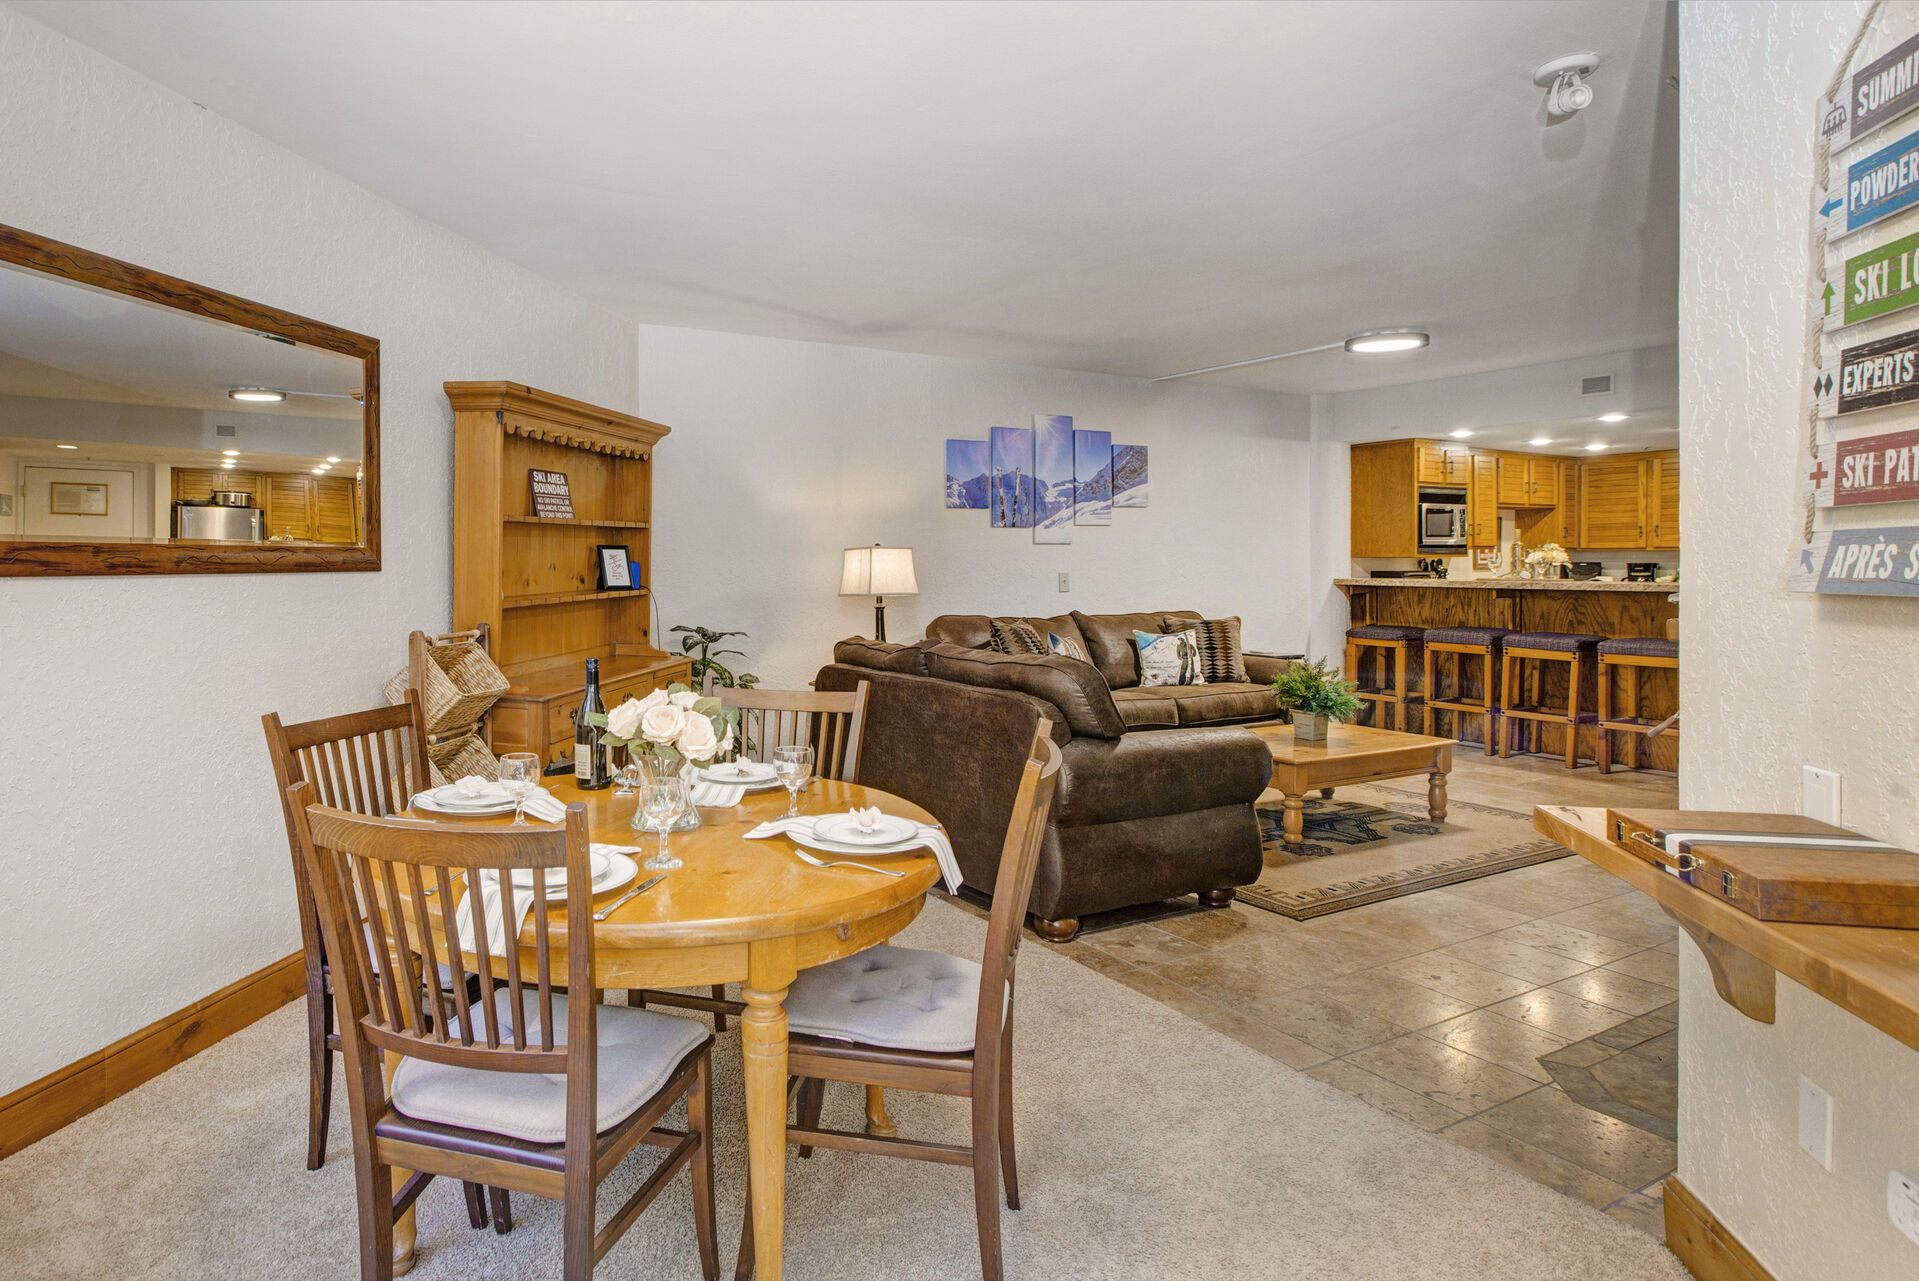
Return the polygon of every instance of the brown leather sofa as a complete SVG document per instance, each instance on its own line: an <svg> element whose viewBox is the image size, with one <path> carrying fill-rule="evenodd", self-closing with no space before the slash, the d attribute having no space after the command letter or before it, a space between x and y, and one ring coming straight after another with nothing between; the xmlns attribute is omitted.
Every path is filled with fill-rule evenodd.
<svg viewBox="0 0 1919 1281"><path fill-rule="evenodd" d="M1159 632L1163 617L1199 617L1179 610L1169 614L1071 615L1025 621L1081 643L1091 662L1049 655L1009 655L987 649L991 621L983 615L936 618L918 645L844 640L814 681L818 690L852 690L861 679L870 682L860 781L911 799L935 815L949 831L967 885L991 886L1027 742L1040 716L1050 720L1064 760L1030 907L1036 929L1051 940L1071 939L1083 915L1197 892L1206 906L1223 907L1262 870L1260 836L1253 805L1271 778L1271 757L1261 740L1234 727L1278 718L1267 685L1282 660L1247 657L1249 683L1139 689L1133 630Z"/></svg>

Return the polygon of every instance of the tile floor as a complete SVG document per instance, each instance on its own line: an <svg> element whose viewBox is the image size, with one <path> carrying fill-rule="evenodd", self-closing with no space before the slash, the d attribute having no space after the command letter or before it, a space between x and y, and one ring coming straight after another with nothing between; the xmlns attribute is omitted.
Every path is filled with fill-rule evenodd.
<svg viewBox="0 0 1919 1281"><path fill-rule="evenodd" d="M1057 950L1296 1068L1663 1238L1661 1182L1674 1168L1672 1062L1678 979L1677 928L1650 900L1575 856L1302 922L1243 905L1085 935ZM1676 806L1676 783L1670 774L1566 772L1557 762L1534 758L1502 762L1461 751L1449 784L1451 796L1526 812L1536 803Z"/></svg>

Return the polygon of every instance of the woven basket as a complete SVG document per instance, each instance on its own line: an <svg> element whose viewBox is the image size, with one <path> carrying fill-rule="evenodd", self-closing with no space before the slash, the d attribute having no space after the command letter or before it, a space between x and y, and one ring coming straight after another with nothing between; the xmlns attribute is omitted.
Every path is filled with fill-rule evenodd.
<svg viewBox="0 0 1919 1281"><path fill-rule="evenodd" d="M472 641L430 646L422 700L427 733L436 734L478 722L508 689L510 683L484 650ZM404 700L409 672L403 668L382 689L389 703L396 704Z"/></svg>
<svg viewBox="0 0 1919 1281"><path fill-rule="evenodd" d="M428 745L427 753L433 786L442 786L469 775L478 775L489 780L498 780L498 762L478 735L468 734Z"/></svg>

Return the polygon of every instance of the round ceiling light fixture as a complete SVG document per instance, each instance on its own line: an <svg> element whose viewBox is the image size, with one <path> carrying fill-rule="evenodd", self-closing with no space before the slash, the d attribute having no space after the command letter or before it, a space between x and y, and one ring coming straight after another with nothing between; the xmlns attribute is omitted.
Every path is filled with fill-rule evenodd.
<svg viewBox="0 0 1919 1281"><path fill-rule="evenodd" d="M1545 437L1536 437L1529 440L1527 443L1533 446L1543 446L1553 444L1553 439Z"/></svg>
<svg viewBox="0 0 1919 1281"><path fill-rule="evenodd" d="M1629 417L1626 413L1620 412L1611 412L1598 416L1597 421L1604 423L1616 423L1626 421Z"/></svg>
<svg viewBox="0 0 1919 1281"><path fill-rule="evenodd" d="M1585 449L1589 452L1598 452L1603 451L1609 447L1606 443L1598 442L1586 444Z"/></svg>
<svg viewBox="0 0 1919 1281"><path fill-rule="evenodd" d="M267 403L283 402L286 398L286 392L264 387L235 387L228 390L229 397L237 401Z"/></svg>
<svg viewBox="0 0 1919 1281"><path fill-rule="evenodd" d="M1397 328L1368 331L1352 335L1345 339L1343 344L1346 351L1358 354L1385 354L1403 352L1423 348L1429 345L1431 338L1429 333L1412 329Z"/></svg>
<svg viewBox="0 0 1919 1281"><path fill-rule="evenodd" d="M78 450L79 446L72 444L58 444L55 448L62 450Z"/></svg>

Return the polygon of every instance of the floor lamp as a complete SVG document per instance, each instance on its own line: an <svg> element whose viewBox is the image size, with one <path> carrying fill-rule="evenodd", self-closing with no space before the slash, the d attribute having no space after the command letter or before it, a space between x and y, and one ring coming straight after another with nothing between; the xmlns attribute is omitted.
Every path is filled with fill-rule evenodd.
<svg viewBox="0 0 1919 1281"><path fill-rule="evenodd" d="M873 596L875 612L875 640L885 641L884 596L917 595L912 548L892 548L875 545L844 549L839 594L843 596Z"/></svg>

